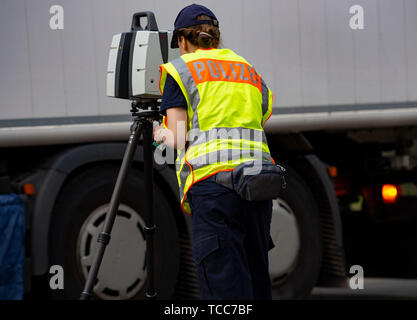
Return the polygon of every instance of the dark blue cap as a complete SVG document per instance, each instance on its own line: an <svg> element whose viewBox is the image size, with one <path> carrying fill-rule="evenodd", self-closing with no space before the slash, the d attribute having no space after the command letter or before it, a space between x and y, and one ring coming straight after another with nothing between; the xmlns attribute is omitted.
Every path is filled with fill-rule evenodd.
<svg viewBox="0 0 417 320"><path fill-rule="evenodd" d="M182 9L179 13L174 23L174 31L182 28L186 28L192 26L203 24L211 24L215 26L219 25L217 18L211 10L201 5L193 4ZM174 35L171 42L171 48L178 48L178 42L177 37L174 32ZM211 18L213 20L197 20L197 17L201 15L205 15Z"/></svg>

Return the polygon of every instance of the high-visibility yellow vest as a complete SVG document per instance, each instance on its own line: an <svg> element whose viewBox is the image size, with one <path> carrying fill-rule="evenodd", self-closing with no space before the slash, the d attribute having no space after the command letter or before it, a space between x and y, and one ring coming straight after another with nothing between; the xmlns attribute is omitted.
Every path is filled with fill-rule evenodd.
<svg viewBox="0 0 417 320"><path fill-rule="evenodd" d="M178 84L187 102L187 132L188 148L179 151L176 161L177 178L179 183L181 204L182 210L188 214L192 214L187 199L187 193L193 184L220 171L230 171L242 162L257 160L268 162L274 162L270 154L263 126L272 113L272 94L261 77L245 59L228 49L199 49L192 53L185 54L170 62L160 66L160 90L162 94L166 78L169 73ZM166 117L163 122L166 127Z"/></svg>

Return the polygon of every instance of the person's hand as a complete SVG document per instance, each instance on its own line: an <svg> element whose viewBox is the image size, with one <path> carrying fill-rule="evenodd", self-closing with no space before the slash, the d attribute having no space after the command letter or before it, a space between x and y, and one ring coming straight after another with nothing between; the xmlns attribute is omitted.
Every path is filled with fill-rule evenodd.
<svg viewBox="0 0 417 320"><path fill-rule="evenodd" d="M155 127L153 131L153 133L154 139L157 144L160 144L165 141L164 140L163 131L165 130L163 126L162 125L158 125L160 126Z"/></svg>

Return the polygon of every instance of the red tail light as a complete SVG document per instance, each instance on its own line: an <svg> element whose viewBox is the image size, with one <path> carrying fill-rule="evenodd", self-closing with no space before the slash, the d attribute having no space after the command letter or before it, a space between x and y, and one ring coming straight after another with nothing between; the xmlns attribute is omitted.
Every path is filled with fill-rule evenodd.
<svg viewBox="0 0 417 320"><path fill-rule="evenodd" d="M384 203L395 203L397 199L398 195L398 190L397 186L389 184L385 184L382 188L382 196Z"/></svg>

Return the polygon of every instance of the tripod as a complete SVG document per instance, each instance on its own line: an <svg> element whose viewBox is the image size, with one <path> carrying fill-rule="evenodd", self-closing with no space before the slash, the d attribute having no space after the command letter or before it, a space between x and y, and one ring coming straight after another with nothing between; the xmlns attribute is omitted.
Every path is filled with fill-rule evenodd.
<svg viewBox="0 0 417 320"><path fill-rule="evenodd" d="M80 300L87 300L91 299L91 292L95 283L106 247L110 241L110 235L116 216L119 205L121 191L125 181L135 153L140 135L143 134L145 189L149 192L145 198L145 225L144 230L146 241L146 252L147 282L146 297L149 299L155 299L157 294L154 287L154 246L153 237L156 227L154 223L153 210L153 154L152 150L153 136L153 121L161 119L158 109L158 103L156 99L143 99L132 102L131 112L134 119L133 123L131 127L131 132L121 166L111 198L109 209L106 215L103 231L99 234L97 239L98 245L83 291L80 296Z"/></svg>

